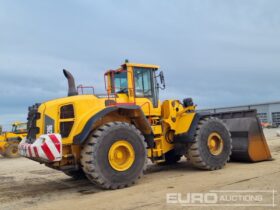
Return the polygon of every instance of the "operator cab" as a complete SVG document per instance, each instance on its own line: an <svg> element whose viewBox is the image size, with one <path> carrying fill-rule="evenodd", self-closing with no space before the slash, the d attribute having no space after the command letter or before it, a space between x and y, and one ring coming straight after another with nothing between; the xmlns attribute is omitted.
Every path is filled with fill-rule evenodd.
<svg viewBox="0 0 280 210"><path fill-rule="evenodd" d="M15 133L23 133L27 132L27 123L14 123L12 126L12 132Z"/></svg>
<svg viewBox="0 0 280 210"><path fill-rule="evenodd" d="M155 109L158 105L159 98L158 94L160 86L157 80L157 77L161 76L161 82L164 81L162 72L158 75L156 75L157 69L158 71L159 66L142 64L124 63L120 69L107 71L104 75L108 78L104 81L108 81L108 85L107 90L108 94L116 94L114 95L126 94L128 97L128 102L137 103L138 99L144 98L149 99Z"/></svg>

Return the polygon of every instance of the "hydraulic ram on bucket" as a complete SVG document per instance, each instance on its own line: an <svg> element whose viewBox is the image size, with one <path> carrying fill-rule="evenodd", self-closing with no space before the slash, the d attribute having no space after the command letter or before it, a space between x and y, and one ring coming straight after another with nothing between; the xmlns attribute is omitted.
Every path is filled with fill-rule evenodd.
<svg viewBox="0 0 280 210"><path fill-rule="evenodd" d="M219 112L210 114L210 116L216 117L222 119L227 126L231 134L232 140L232 151L231 160L241 161L248 162L256 162L266 160L271 160L271 154L264 135L259 119L258 119L256 110L240 110L242 111Z"/></svg>

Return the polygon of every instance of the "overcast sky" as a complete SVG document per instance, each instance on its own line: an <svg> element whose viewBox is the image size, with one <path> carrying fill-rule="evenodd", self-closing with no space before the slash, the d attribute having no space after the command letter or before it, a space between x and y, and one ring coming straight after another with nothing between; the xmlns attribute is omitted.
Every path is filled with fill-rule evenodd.
<svg viewBox="0 0 280 210"><path fill-rule="evenodd" d="M76 79L77 84L94 85L97 92L104 92L103 74L106 69L115 69L127 59L133 62L158 64L165 73L167 89L161 93L161 99L192 97L199 108L218 107L280 100L280 1L276 0L188 0L141 0L137 1L107 0L94 1L90 0L50 0L46 1L30 0L0 0L0 124L6 125L15 120L26 120L27 107L35 103L67 95L67 83L62 74L62 69L66 68L72 72Z"/></svg>

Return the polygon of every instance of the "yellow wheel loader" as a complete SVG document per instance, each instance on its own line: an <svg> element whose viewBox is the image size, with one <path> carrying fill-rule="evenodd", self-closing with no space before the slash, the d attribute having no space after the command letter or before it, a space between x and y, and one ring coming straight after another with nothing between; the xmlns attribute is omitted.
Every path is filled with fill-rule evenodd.
<svg viewBox="0 0 280 210"><path fill-rule="evenodd" d="M106 94L78 95L73 76L68 71L63 70L65 76L68 80L68 97L56 99L29 107L28 120L28 136L19 145L21 155L55 169L59 170L76 179L86 177L94 184L105 189L115 189L127 187L135 183L145 170L148 158L154 163L160 163L173 164L180 160L184 154L196 169L214 170L221 169L230 159L239 161L254 162L272 159L255 110L247 110L232 112L217 113L213 114L197 112L191 98L186 98L181 101L172 99L159 102L159 90L165 88L164 76L162 72L158 73L159 66L153 65L131 63L127 61L117 69L107 71L104 75Z"/></svg>
<svg viewBox="0 0 280 210"><path fill-rule="evenodd" d="M18 146L22 139L26 137L27 135L27 123L18 122L14 122L12 125L12 130L8 132L2 132L2 128L1 126L0 139L0 154L5 157L11 158L15 158L20 156L18 150Z"/></svg>

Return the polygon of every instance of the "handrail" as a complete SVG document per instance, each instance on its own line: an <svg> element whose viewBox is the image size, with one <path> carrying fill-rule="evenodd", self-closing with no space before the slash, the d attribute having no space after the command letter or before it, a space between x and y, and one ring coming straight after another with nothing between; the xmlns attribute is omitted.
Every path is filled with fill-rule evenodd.
<svg viewBox="0 0 280 210"><path fill-rule="evenodd" d="M150 124L152 122L151 115L151 106L149 102L148 101L144 103L140 106L141 108L145 105L148 104L148 113L149 113L148 117L150 121Z"/></svg>
<svg viewBox="0 0 280 210"><path fill-rule="evenodd" d="M84 94L84 89L92 89L93 95L95 92L94 86L86 86L80 85L78 86L77 87L77 91L79 94L79 89L81 89L81 93Z"/></svg>

